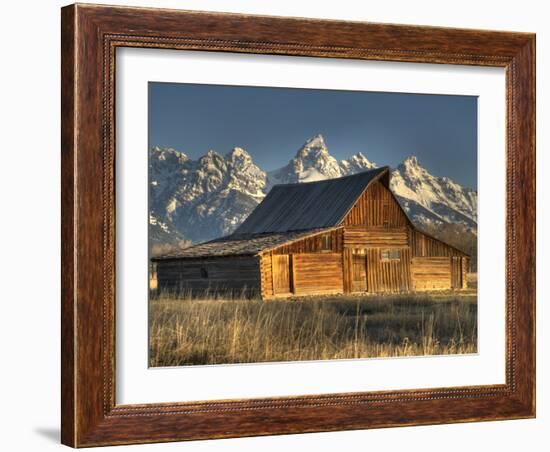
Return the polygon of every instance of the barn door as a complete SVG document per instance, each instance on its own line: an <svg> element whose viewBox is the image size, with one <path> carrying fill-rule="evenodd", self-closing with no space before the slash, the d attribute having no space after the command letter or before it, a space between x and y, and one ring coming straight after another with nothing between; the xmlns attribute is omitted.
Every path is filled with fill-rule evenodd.
<svg viewBox="0 0 550 452"><path fill-rule="evenodd" d="M272 258L273 285L274 295L283 295L291 293L291 279L292 275L291 266L291 260L289 255L273 255Z"/></svg>
<svg viewBox="0 0 550 452"><path fill-rule="evenodd" d="M365 254L352 254L352 292L363 292L367 291L367 259Z"/></svg>

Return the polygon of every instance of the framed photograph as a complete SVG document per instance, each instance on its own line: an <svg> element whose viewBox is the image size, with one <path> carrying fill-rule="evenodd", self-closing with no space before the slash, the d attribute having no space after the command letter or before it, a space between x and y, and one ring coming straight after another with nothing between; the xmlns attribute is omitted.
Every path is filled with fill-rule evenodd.
<svg viewBox="0 0 550 452"><path fill-rule="evenodd" d="M534 34L77 4L62 10L62 443L77 447L526 418L535 417L535 38Z"/></svg>

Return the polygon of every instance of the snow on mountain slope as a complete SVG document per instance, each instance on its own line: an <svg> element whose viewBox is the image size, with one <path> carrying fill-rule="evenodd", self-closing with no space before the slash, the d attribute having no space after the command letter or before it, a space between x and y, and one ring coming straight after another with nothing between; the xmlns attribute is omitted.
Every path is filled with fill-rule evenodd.
<svg viewBox="0 0 550 452"><path fill-rule="evenodd" d="M440 221L450 223L461 223L475 230L477 223L477 192L472 189L463 187L457 183L446 177L439 177L431 175L425 168L421 166L415 156L410 156L391 173L391 190L401 198L409 201L405 209L412 212L415 203L425 208L437 217ZM416 215L412 213L413 220Z"/></svg>
<svg viewBox="0 0 550 452"><path fill-rule="evenodd" d="M306 182L322 180L339 177L363 171L367 169L375 168L376 164L370 162L362 153L358 153L345 160L338 162L329 152L322 135L319 134L306 141L304 145L298 150L295 157L285 166L274 171L268 172L268 189L277 184Z"/></svg>
<svg viewBox="0 0 550 452"><path fill-rule="evenodd" d="M183 153L172 149L152 148L150 152L150 234L152 239L166 240L174 230L179 240L183 238L197 242L207 240L233 232L264 197L273 185L283 183L298 183L340 177L377 167L360 152L339 163L329 152L322 135L316 135L305 142L288 164L276 170L266 173L254 163L252 158L244 149L236 147L224 156L212 150L194 162ZM432 176L413 155L392 171L391 187L403 207L413 222L421 226L448 223L462 223L473 231L477 227L477 194L474 190L462 187L448 178Z"/></svg>
<svg viewBox="0 0 550 452"><path fill-rule="evenodd" d="M180 153L175 157L172 150L153 148L150 154L150 212L159 220L174 227L185 238L196 242L227 234L233 231L265 196L266 174L254 164L249 154L241 148L235 148L224 156L212 150L196 161L191 160Z"/></svg>
<svg viewBox="0 0 550 452"><path fill-rule="evenodd" d="M296 155L286 166L268 173L269 187L278 184L305 182L323 180L329 178L334 178L342 176L342 172L339 164L337 160L329 154L328 149L324 141L323 136L319 134L309 139L305 143L298 151Z"/></svg>
<svg viewBox="0 0 550 452"><path fill-rule="evenodd" d="M348 175L353 174L370 169L376 168L378 166L376 164L371 162L360 152L345 160L340 161L340 166L342 175Z"/></svg>

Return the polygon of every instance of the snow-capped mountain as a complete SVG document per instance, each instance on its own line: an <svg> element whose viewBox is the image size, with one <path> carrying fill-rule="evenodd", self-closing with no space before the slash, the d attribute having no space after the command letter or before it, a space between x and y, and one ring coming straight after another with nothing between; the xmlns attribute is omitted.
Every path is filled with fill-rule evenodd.
<svg viewBox="0 0 550 452"><path fill-rule="evenodd" d="M338 162L334 157L330 155L322 135L319 134L306 141L304 145L299 149L296 155L286 166L268 173L268 188L276 184L307 182L335 178L369 169L376 167L376 165L370 162L363 154L359 153L354 155L348 159Z"/></svg>
<svg viewBox="0 0 550 452"><path fill-rule="evenodd" d="M410 156L392 172L390 185L392 190L398 197L401 204L407 212L412 221L420 224L439 223L461 223L474 231L477 226L477 191L462 186L446 177L438 177L434 176L421 166L415 156Z"/></svg>
<svg viewBox="0 0 550 452"><path fill-rule="evenodd" d="M269 184L269 188L276 184L307 182L339 177L342 175L341 169L337 160L329 154L328 149L321 134L308 139L286 166L268 173Z"/></svg>
<svg viewBox="0 0 550 452"><path fill-rule="evenodd" d="M377 167L375 163L370 162L361 152L353 155L349 158L341 161L340 164L342 175L346 175L353 174Z"/></svg>
<svg viewBox="0 0 550 452"><path fill-rule="evenodd" d="M175 229L182 236L194 242L202 241L229 233L237 227L264 197L267 180L265 172L256 166L247 152L240 148L235 148L223 156L212 150L196 161L190 159L183 153L169 149L151 148L149 161L150 179L150 192L149 211L157 224L164 224L169 229Z"/></svg>
<svg viewBox="0 0 550 452"><path fill-rule="evenodd" d="M150 236L152 241L165 242L170 236L177 240L185 239L198 242L228 234L234 231L265 196L273 185L281 183L296 183L340 177L377 167L362 154L358 153L345 160L339 161L330 155L322 135L316 135L305 142L288 164L276 170L267 173L254 164L252 157L243 149L236 147L224 156L212 150L195 161L175 149L155 147L151 149L149 161L150 181ZM475 231L477 219L477 194L474 190L462 187L448 178L434 176L421 166L413 155L392 171L391 187L412 221L421 226L431 224L460 223Z"/></svg>

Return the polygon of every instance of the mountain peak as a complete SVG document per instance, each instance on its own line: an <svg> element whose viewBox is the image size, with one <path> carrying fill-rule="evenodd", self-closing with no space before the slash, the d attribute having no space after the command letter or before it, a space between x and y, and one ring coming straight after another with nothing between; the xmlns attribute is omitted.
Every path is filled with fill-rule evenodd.
<svg viewBox="0 0 550 452"><path fill-rule="evenodd" d="M150 150L149 155L155 158L160 161L175 161L184 162L190 159L186 154L182 152L170 147L166 147L162 148L158 146L153 146Z"/></svg>
<svg viewBox="0 0 550 452"><path fill-rule="evenodd" d="M420 177L424 175L429 174L427 170L422 166L415 155L411 155L405 159L399 166L398 164L398 169L402 172L407 174L411 177Z"/></svg>
<svg viewBox="0 0 550 452"><path fill-rule="evenodd" d="M377 166L377 165L369 160L362 152L358 152L350 157L349 160L350 161L361 163L365 168L373 168Z"/></svg>
<svg viewBox="0 0 550 452"><path fill-rule="evenodd" d="M239 147L235 147L228 153L231 155L242 155L249 156L249 153L243 148Z"/></svg>
<svg viewBox="0 0 550 452"><path fill-rule="evenodd" d="M329 157L328 149L326 145L323 137L321 134L317 134L306 141L304 144L297 152L295 159L303 160L304 159L317 158L320 156Z"/></svg>
<svg viewBox="0 0 550 452"><path fill-rule="evenodd" d="M284 167L272 171L268 173L269 179L269 187L282 183L291 183L321 180L329 178L339 177L342 175L337 161L334 157L330 155L327 147L321 134L317 134L306 141L298 150L294 158Z"/></svg>
<svg viewBox="0 0 550 452"><path fill-rule="evenodd" d="M252 160L252 158L248 152L244 149L240 147L234 147L232 150L227 153L225 157L227 161L244 160Z"/></svg>
<svg viewBox="0 0 550 452"><path fill-rule="evenodd" d="M341 161L340 165L342 169L343 175L350 174L354 174L377 167L376 164L368 160L369 159L360 152L359 152L346 159Z"/></svg>
<svg viewBox="0 0 550 452"><path fill-rule="evenodd" d="M209 159L216 158L216 159L223 158L218 152L212 149L210 149L205 155L201 157L201 159L205 159L205 158Z"/></svg>
<svg viewBox="0 0 550 452"><path fill-rule="evenodd" d="M406 167L419 167L420 165L418 161L418 158L414 155L410 155L410 156L406 158L403 162L403 165Z"/></svg>
<svg viewBox="0 0 550 452"><path fill-rule="evenodd" d="M315 145L322 146L326 146L325 144L323 135L320 133L317 134L310 138L306 141L304 146L309 145Z"/></svg>
<svg viewBox="0 0 550 452"><path fill-rule="evenodd" d="M477 194L445 177L434 176L425 168L421 165L416 156L412 155L404 160L392 173L390 184L392 191L401 197L408 200L409 205L408 209L418 210L411 216L420 215L415 221L422 217L426 217L428 211L433 217L431 221L438 218L437 222L460 223L470 227L477 223ZM425 209L420 212L417 208ZM417 204L413 209L413 204Z"/></svg>

